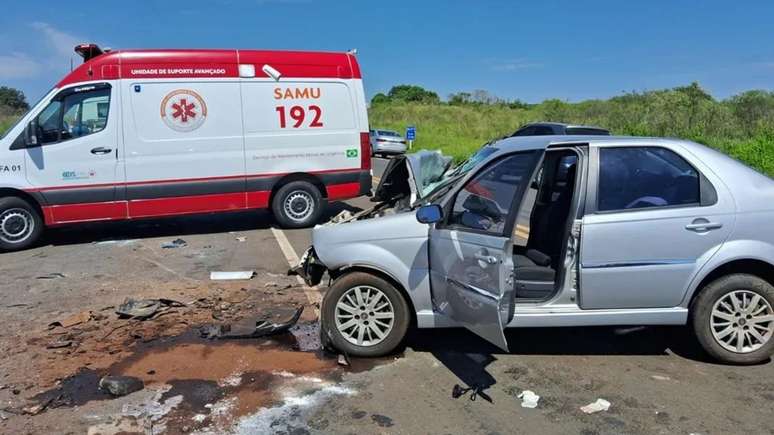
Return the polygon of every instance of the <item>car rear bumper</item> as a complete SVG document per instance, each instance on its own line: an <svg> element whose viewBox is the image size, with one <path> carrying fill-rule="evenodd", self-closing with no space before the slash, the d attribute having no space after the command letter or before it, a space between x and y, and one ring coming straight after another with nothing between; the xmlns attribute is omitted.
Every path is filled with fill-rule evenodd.
<svg viewBox="0 0 774 435"><path fill-rule="evenodd" d="M407 149L406 144L395 142L380 142L374 145L374 152L397 153L405 153Z"/></svg>

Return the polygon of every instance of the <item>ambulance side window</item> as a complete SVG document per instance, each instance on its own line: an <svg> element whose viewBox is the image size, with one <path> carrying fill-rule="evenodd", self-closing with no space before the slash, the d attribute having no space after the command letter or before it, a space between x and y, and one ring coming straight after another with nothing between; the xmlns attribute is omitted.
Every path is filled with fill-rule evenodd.
<svg viewBox="0 0 774 435"><path fill-rule="evenodd" d="M110 88L103 88L80 92L70 93L54 100L38 115L38 134L41 144L51 144L93 134L103 130L107 123L110 101Z"/></svg>

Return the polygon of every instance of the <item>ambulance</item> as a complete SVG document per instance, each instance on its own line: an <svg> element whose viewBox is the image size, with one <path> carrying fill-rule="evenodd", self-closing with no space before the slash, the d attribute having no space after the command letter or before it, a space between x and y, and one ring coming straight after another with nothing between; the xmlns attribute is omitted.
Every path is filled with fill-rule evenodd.
<svg viewBox="0 0 774 435"><path fill-rule="evenodd" d="M319 219L326 203L371 193L371 170L367 110L360 69L353 53L240 50L102 50L93 43L74 47L85 62L67 75L0 139L0 252L25 248L37 242L46 227L83 223L269 208L281 226L290 228L312 226Z"/></svg>

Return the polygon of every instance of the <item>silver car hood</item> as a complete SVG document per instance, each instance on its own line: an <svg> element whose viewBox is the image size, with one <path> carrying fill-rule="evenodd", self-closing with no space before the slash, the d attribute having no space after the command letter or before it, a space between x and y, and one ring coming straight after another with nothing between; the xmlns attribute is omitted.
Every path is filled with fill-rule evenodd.
<svg viewBox="0 0 774 435"><path fill-rule="evenodd" d="M326 254L337 245L344 245L362 242L368 242L383 241L395 239L404 239L414 237L427 237L428 225L417 222L414 211L409 210L402 212L385 216L356 221L352 221L345 225L318 225L313 229L312 238L312 244L324 263Z"/></svg>
<svg viewBox="0 0 774 435"><path fill-rule="evenodd" d="M394 157L387 166L373 195L372 202L386 202L401 197L410 196L410 204L424 197L443 176L451 165L452 158L444 155L439 151L422 150L418 152Z"/></svg>

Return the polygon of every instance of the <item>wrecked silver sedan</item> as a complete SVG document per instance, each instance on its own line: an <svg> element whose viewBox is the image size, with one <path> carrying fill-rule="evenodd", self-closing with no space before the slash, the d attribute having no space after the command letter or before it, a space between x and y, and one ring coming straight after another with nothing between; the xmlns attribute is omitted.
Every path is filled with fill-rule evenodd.
<svg viewBox="0 0 774 435"><path fill-rule="evenodd" d="M411 324L424 328L463 326L507 351L504 327L616 325L682 325L690 322L704 350L721 361L752 364L768 358L774 350L774 233L767 229L774 220L774 181L720 153L692 142L649 138L544 136L502 139L484 146L465 163L453 169L439 153L422 153L393 161L375 193L376 207L313 229L313 242L297 270L311 286L319 283L326 271L332 280L321 307L322 335L328 345L353 355L378 356L394 350Z"/></svg>

